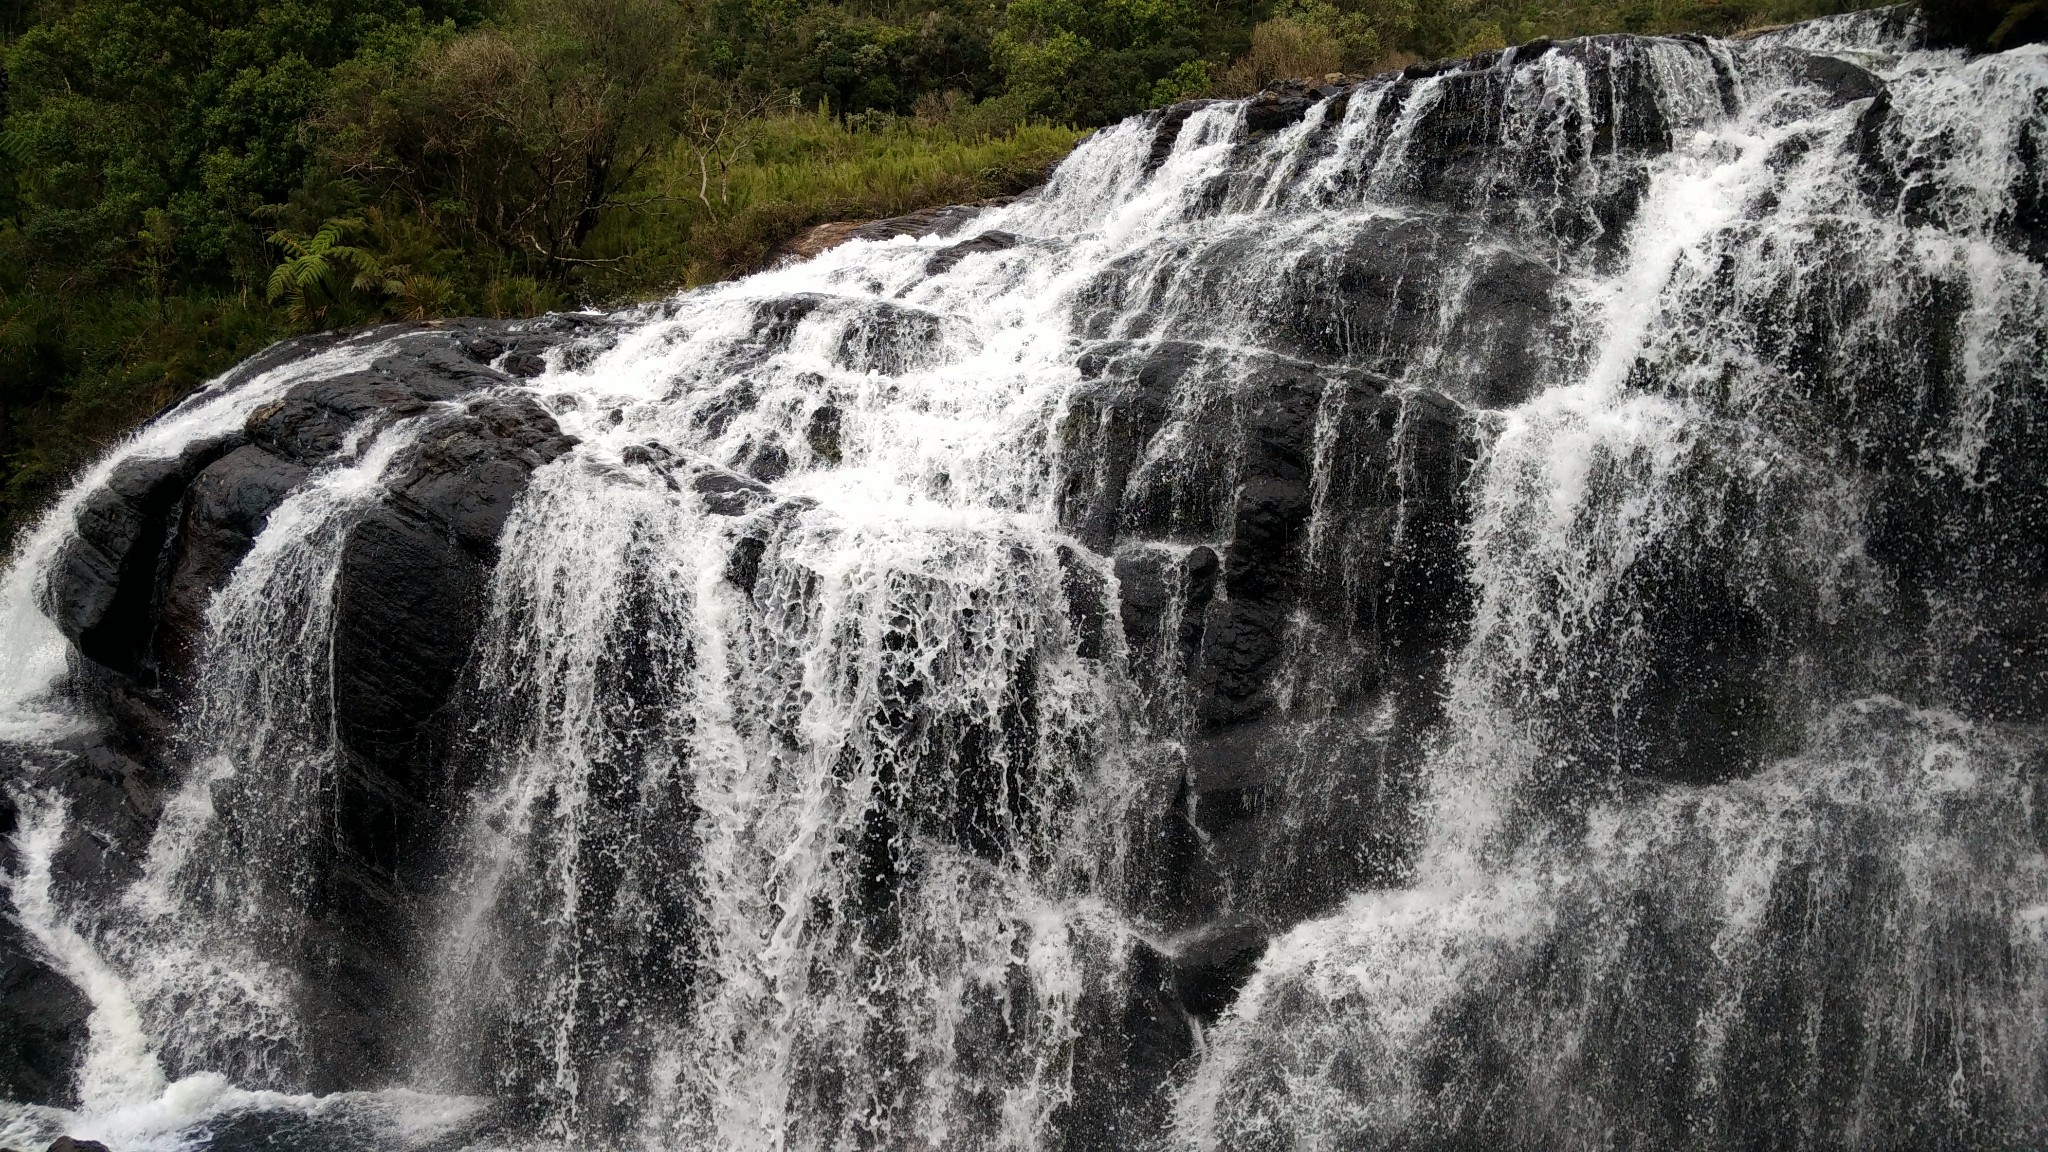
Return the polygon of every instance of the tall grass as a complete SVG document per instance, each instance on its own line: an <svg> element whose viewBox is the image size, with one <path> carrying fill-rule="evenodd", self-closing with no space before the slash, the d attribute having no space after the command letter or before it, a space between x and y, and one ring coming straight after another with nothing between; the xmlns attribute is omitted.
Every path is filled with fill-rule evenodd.
<svg viewBox="0 0 2048 1152"><path fill-rule="evenodd" d="M722 172L679 142L649 168L641 209L616 215L599 228L588 247L593 266L586 286L597 297L614 300L638 297L726 278L762 267L778 247L817 223L886 217L934 206L1013 194L1037 183L1084 135L1077 129L1033 121L992 131L978 129L970 118L840 117L820 112L798 112L761 121L751 147Z"/></svg>

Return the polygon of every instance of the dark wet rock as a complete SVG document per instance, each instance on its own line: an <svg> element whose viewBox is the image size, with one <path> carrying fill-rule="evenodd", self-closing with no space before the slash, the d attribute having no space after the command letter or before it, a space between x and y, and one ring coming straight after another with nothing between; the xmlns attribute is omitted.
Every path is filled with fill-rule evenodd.
<svg viewBox="0 0 2048 1152"><path fill-rule="evenodd" d="M1403 67L1401 74L1407 80L1419 80L1431 78L1453 71L1463 66L1466 62L1464 58L1453 57L1429 61L1419 61Z"/></svg>
<svg viewBox="0 0 2048 1152"><path fill-rule="evenodd" d="M737 540L728 556L725 578L751 599L758 580L761 565L769 543L762 538L750 536Z"/></svg>
<svg viewBox="0 0 2048 1152"><path fill-rule="evenodd" d="M806 426L806 442L815 456L821 461L830 465L837 465L842 457L841 428L841 412L835 405L823 404L812 411Z"/></svg>
<svg viewBox="0 0 2048 1152"><path fill-rule="evenodd" d="M1159 119L1144 166L1147 172L1156 170L1169 158L1188 119L1196 112L1213 104L1211 100L1192 100L1172 105L1159 114Z"/></svg>
<svg viewBox="0 0 2048 1152"><path fill-rule="evenodd" d="M690 488L701 497L708 511L717 516L740 516L774 501L774 494L767 486L742 475L721 469L708 468L694 476L689 483Z"/></svg>
<svg viewBox="0 0 2048 1152"><path fill-rule="evenodd" d="M1895 203L1903 190L1899 173L1888 150L1885 130L1893 111L1889 93L1880 92L1858 117L1852 140L1862 173L1861 185L1865 194L1881 204Z"/></svg>
<svg viewBox="0 0 2048 1152"><path fill-rule="evenodd" d="M487 393L431 419L381 501L364 513L345 544L335 593L333 723L341 757L335 788L335 859L325 864L326 889L307 937L310 952L326 970L322 993L308 1010L309 1051L318 1054L314 1080L328 1087L359 1083L363 1068L388 1068L396 1058L394 1022L384 1018L414 938L409 907L422 858L447 813L437 802L450 782L423 771L447 739L440 722L480 626L499 533L533 471L572 447L543 407L526 397Z"/></svg>
<svg viewBox="0 0 2048 1152"><path fill-rule="evenodd" d="M1472 273L1463 288L1450 345L1459 348L1467 371L1449 375L1443 386L1480 408L1509 408L1532 397L1549 366L1532 355L1531 349L1545 346L1545 332L1556 313L1556 274L1542 262L1512 251L1500 250L1477 256L1468 267Z"/></svg>
<svg viewBox="0 0 2048 1152"><path fill-rule="evenodd" d="M194 443L174 457L127 460L78 508L75 531L53 568L48 607L53 619L82 656L121 674L139 678L153 677L149 659L159 575L159 558L175 526L177 505L187 485L206 467L239 445L234 437Z"/></svg>
<svg viewBox="0 0 2048 1152"><path fill-rule="evenodd" d="M926 275L937 275L950 270L970 255L1000 252L1016 247L1020 240L1015 234L1000 230L992 229L965 241L947 247L934 254L926 263Z"/></svg>
<svg viewBox="0 0 2048 1152"><path fill-rule="evenodd" d="M504 354L506 349L503 341L494 335L478 335L459 340L457 346L464 355L480 364L490 364Z"/></svg>
<svg viewBox="0 0 2048 1152"><path fill-rule="evenodd" d="M1269 933L1259 923L1237 920L1206 926L1178 943L1172 958L1173 983L1176 996L1189 1013L1206 1021L1213 1021L1230 1006L1266 952Z"/></svg>
<svg viewBox="0 0 2048 1152"><path fill-rule="evenodd" d="M621 461L627 465L664 466L674 460L674 452L658 442L650 442L643 444L629 445L621 451Z"/></svg>
<svg viewBox="0 0 2048 1152"><path fill-rule="evenodd" d="M1166 534L1172 530L1173 509L1131 509L1131 478L1148 445L1164 426L1175 389L1200 364L1205 349L1192 343L1168 342L1151 346L1116 344L1092 348L1079 358L1079 369L1085 384L1069 393L1067 414L1059 429L1061 449L1074 464L1064 471L1059 496L1061 519L1083 542L1098 551L1108 551L1130 516L1142 520L1135 527L1140 535Z"/></svg>
<svg viewBox="0 0 2048 1152"><path fill-rule="evenodd" d="M1115 994L1091 993L1080 1004L1081 1025L1073 1075L1074 1100L1065 1108L1062 1125L1066 1147L1078 1149L1111 1149L1139 1147L1168 1125L1170 1102L1166 1086L1176 1070L1197 1053L1197 1024L1179 1000L1172 957L1144 940L1131 940L1121 980L1113 983Z"/></svg>
<svg viewBox="0 0 2048 1152"><path fill-rule="evenodd" d="M174 681L183 679L199 649L207 604L249 552L272 511L308 474L305 468L254 445L244 445L205 468L184 494L169 577L161 602L156 643L159 664Z"/></svg>
<svg viewBox="0 0 2048 1152"><path fill-rule="evenodd" d="M46 1152L111 1152L107 1145L97 1141L76 1139L68 1136L59 1138L50 1145Z"/></svg>
<svg viewBox="0 0 2048 1152"><path fill-rule="evenodd" d="M701 394L691 416L692 424L711 438L722 436L734 420L754 410L759 403L760 393L754 380L745 376L738 376L723 381Z"/></svg>
<svg viewBox="0 0 2048 1152"><path fill-rule="evenodd" d="M1061 586L1067 608L1067 617L1076 634L1076 654L1085 659L1100 659L1105 653L1110 603L1106 579L1078 549L1062 544L1056 553L1061 569Z"/></svg>
<svg viewBox="0 0 2048 1152"><path fill-rule="evenodd" d="M389 486L389 496L366 514L343 549L336 613L337 722L342 741L380 764L398 760L417 728L440 707L467 652L481 606L477 601L495 555L498 535L534 469L555 459L573 445L542 407L523 396L484 395L426 426L414 451Z"/></svg>
<svg viewBox="0 0 2048 1152"><path fill-rule="evenodd" d="M754 339L766 351L779 351L787 346L798 325L822 307L830 303L830 297L816 293L799 293L766 301L756 306L754 316Z"/></svg>
<svg viewBox="0 0 2048 1152"><path fill-rule="evenodd" d="M62 898L106 900L141 875L151 836L160 817L171 775L144 748L124 747L107 734L91 731L68 736L34 754L28 779L65 803L70 819L65 836L52 854L52 885Z"/></svg>
<svg viewBox="0 0 2048 1152"><path fill-rule="evenodd" d="M89 1037L88 1021L91 1005L81 992L50 965L48 957L12 914L0 918L0 1096L11 1101L69 1105L77 1103L75 1075ZM11 875L20 870L13 843L20 817L13 794L0 789L0 862ZM7 760L7 752L0 748L0 762Z"/></svg>
<svg viewBox="0 0 2048 1152"><path fill-rule="evenodd" d="M1437 392L1396 391L1374 374L1283 357L1166 342L1096 345L1078 358L1083 383L1068 396L1058 508L1076 538L1114 557L1120 615L1134 678L1163 709L1161 722L1184 734L1185 770L1171 818L1144 838L1158 872L1175 878L1154 890L1150 909L1168 924L1202 923L1230 911L1287 921L1326 910L1353 887L1395 880L1404 868L1413 763L1389 752L1436 721L1443 663L1468 613L1461 541L1464 481L1472 457L1467 409ZM1317 779L1313 798L1296 781Z"/></svg>
<svg viewBox="0 0 2048 1152"><path fill-rule="evenodd" d="M1832 55L1809 54L1801 57L1799 65L1805 80L1829 94L1832 103L1841 104L1877 97L1885 91L1883 83L1866 70L1848 61Z"/></svg>
<svg viewBox="0 0 2048 1152"><path fill-rule="evenodd" d="M254 411L247 424L249 440L285 460L309 466L323 461L341 449L366 417L382 421L419 415L433 405L449 403L478 390L509 383L510 377L464 354L449 336L431 332L405 338L400 349L380 357L369 369L302 382L277 401Z"/></svg>
<svg viewBox="0 0 2048 1152"><path fill-rule="evenodd" d="M392 349L365 369L299 383L283 397L251 413L248 422L249 442L301 466L323 461L341 449L365 418L384 420L421 414L436 404L448 404L485 388L512 383L513 376L471 356L479 341L512 346L515 355L537 355L569 336L585 336L597 327L592 322L568 323L581 318L561 318L559 335L533 321L521 326L485 326L485 322L459 322L400 335Z"/></svg>
<svg viewBox="0 0 2048 1152"><path fill-rule="evenodd" d="M788 453L780 444L772 442L750 444L742 456L738 467L749 477L762 483L771 483L786 476L790 470L791 462Z"/></svg>
<svg viewBox="0 0 2048 1152"><path fill-rule="evenodd" d="M530 379L543 375L546 370L546 362L539 354L532 352L515 352L504 359L504 370L511 374L522 379Z"/></svg>
<svg viewBox="0 0 2048 1152"><path fill-rule="evenodd" d="M1273 132L1299 122L1318 99L1305 83L1298 81L1284 81L1260 92L1245 104L1243 116L1246 132L1253 134Z"/></svg>
<svg viewBox="0 0 2048 1152"><path fill-rule="evenodd" d="M73 809L72 831L53 858L54 882L65 892L106 894L136 877L164 800L175 693L200 644L207 602L227 583L280 503L344 449L399 421L425 422L388 472L385 494L365 508L346 538L334 593L332 719L340 754L334 787L332 858L308 863L320 879L299 947L321 990L305 1008L317 1085L360 1085L364 1069L393 1068L395 1026L370 1006L390 1004L412 940L410 903L424 853L446 817L439 792L449 784L425 769L449 735L439 728L481 618L499 533L534 472L573 446L541 404L504 388L512 379L488 363L507 351L537 353L564 339L602 339L601 325L567 321L500 325L460 322L378 334L396 342L369 367L304 381L250 415L245 434L194 444L175 458L126 462L80 509L78 533L59 562L50 592L51 612L74 645L71 694L98 707L107 729L61 742L35 770ZM296 345L258 359L266 365L309 350Z"/></svg>
<svg viewBox="0 0 2048 1152"><path fill-rule="evenodd" d="M1181 276L1197 285L1206 305L1243 312L1266 347L1283 356L1321 365L1345 365L1391 379L1408 371L1414 350L1435 346L1447 316L1457 329L1450 345L1461 350L1456 360L1430 366L1432 384L1469 405L1498 407L1524 399L1545 365L1529 357L1557 316L1556 275L1547 264L1519 251L1487 243L1483 232L1467 222L1420 215L1363 221L1343 242L1309 249L1268 290L1246 293L1242 264L1259 256L1249 248L1240 254L1226 245ZM1119 299L1119 308L1138 303Z"/></svg>
<svg viewBox="0 0 2048 1152"><path fill-rule="evenodd" d="M937 342L944 328L945 318L929 310L888 303L869 303L847 323L838 351L840 362L853 372L875 372L887 375L899 374L911 367Z"/></svg>
<svg viewBox="0 0 2048 1152"><path fill-rule="evenodd" d="M1230 599L1217 604L1207 617L1196 680L1199 697L1197 718L1206 728L1220 728L1257 718L1271 708L1271 699L1264 695L1276 660L1282 652L1286 619L1282 606L1268 599Z"/></svg>
<svg viewBox="0 0 2048 1152"><path fill-rule="evenodd" d="M1118 551L1114 565L1119 597L1119 613L1128 646L1141 676L1161 671L1154 654L1179 667L1200 645L1205 612L1216 590L1221 564L1213 548L1198 545L1183 552L1142 546ZM1180 620L1175 636L1162 634L1169 611Z"/></svg>
<svg viewBox="0 0 2048 1152"><path fill-rule="evenodd" d="M397 502L409 505L429 520L447 526L458 543L480 558L491 558L504 523L533 470L553 461L576 443L562 434L550 413L527 396L491 394L471 399L460 414L432 422L422 434L411 464L390 486Z"/></svg>
<svg viewBox="0 0 2048 1152"><path fill-rule="evenodd" d="M1094 378L1073 394L1062 435L1079 467L1063 475L1062 518L1091 547L1119 538L1140 540L1230 531L1220 550L1229 603L1214 607L1203 659L1213 723L1248 717L1277 644L1273 635L1300 591L1300 548L1312 505L1309 482L1318 414L1334 390L1348 401L1337 410L1348 451L1329 464L1342 473L1340 517L1350 519L1372 507L1399 506L1403 496L1394 477L1404 446L1392 443L1398 425L1411 446L1443 449L1434 437L1457 433L1462 417L1455 403L1439 408L1416 398L1379 400L1384 384L1367 377L1325 373L1295 361L1207 362L1198 346L1169 344L1143 349L1103 348L1082 357L1082 373ZM1146 632L1157 583L1131 556L1119 564L1120 577L1129 578L1139 613L1127 626ZM1139 466L1162 439L1172 445L1173 463ZM1393 523L1368 514L1363 523L1391 533ZM1169 423L1168 413L1190 397L1194 405ZM1403 422L1399 415L1409 407L1432 417ZM1453 491L1433 488L1427 498L1452 502ZM1444 478L1455 484L1456 466Z"/></svg>
<svg viewBox="0 0 2048 1152"><path fill-rule="evenodd" d="M758 515L738 520L733 527L738 534L729 552L725 573L727 580L749 597L753 596L760 574L762 564L775 538L806 512L816 506L816 502L807 496L781 500Z"/></svg>
<svg viewBox="0 0 2048 1152"><path fill-rule="evenodd" d="M1067 1148L1120 1148L1137 1146L1166 1123L1171 1102L1168 1089L1177 1071L1197 1056L1200 1026L1213 1022L1230 1006L1265 952L1268 934L1261 926L1245 920L1227 920L1195 929L1169 950L1142 940L1130 940L1122 980L1111 985L1118 995L1090 994L1080 1005L1082 1020L1073 1082L1076 1096L1066 1113Z"/></svg>

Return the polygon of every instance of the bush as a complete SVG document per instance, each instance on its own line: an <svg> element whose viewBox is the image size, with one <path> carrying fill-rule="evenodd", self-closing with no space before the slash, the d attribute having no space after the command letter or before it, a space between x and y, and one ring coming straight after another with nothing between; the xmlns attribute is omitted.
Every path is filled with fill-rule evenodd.
<svg viewBox="0 0 2048 1152"><path fill-rule="evenodd" d="M1012 0L993 43L994 59L1009 88L1033 112L1064 123L1103 124L1206 86L1207 72L1201 65L1205 12L1192 0Z"/></svg>
<svg viewBox="0 0 2048 1152"><path fill-rule="evenodd" d="M1331 73L1366 72L1384 55L1384 45L1398 42L1412 24L1412 11L1404 4L1383 3L1368 11L1342 11L1327 0L1292 0L1279 6L1273 18L1257 24L1252 31L1250 51L1230 65L1216 86L1220 95L1248 95L1277 80L1290 78L1317 79Z"/></svg>

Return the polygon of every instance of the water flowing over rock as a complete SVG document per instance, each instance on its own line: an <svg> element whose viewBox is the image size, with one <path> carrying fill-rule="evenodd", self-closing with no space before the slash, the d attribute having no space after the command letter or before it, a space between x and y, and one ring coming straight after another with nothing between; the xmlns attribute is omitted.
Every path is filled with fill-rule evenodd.
<svg viewBox="0 0 2048 1152"><path fill-rule="evenodd" d="M2048 703L2048 50L1933 51L1897 9L1740 39L1594 37L1151 113L1097 133L1031 196L850 236L806 261L619 314L401 326L280 346L187 400L102 461L23 543L0 588L0 732L14 917L0 941L1 1080L9 1132L140 1146L1050 1149L2032 1147L2048 1142Z"/></svg>

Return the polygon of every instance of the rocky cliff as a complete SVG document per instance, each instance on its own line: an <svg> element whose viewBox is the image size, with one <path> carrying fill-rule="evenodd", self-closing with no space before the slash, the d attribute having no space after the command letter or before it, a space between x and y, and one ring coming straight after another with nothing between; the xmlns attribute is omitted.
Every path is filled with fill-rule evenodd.
<svg viewBox="0 0 2048 1152"><path fill-rule="evenodd" d="M1596 37L1158 111L1097 135L1032 197L862 234L805 262L618 315L407 326L280 345L188 401L83 482L15 562L9 635L37 640L6 747L19 928L0 955L10 1095L112 1115L106 1013L135 1020L130 1085L222 1071L237 1084L315 1094L391 1087L492 1099L501 1134L684 1147L1728 1146L1778 1137L2002 1147L2042 1134L2042 729L2048 710L2048 454L2042 447L2045 56L1931 51L1896 10L1744 39Z"/></svg>

